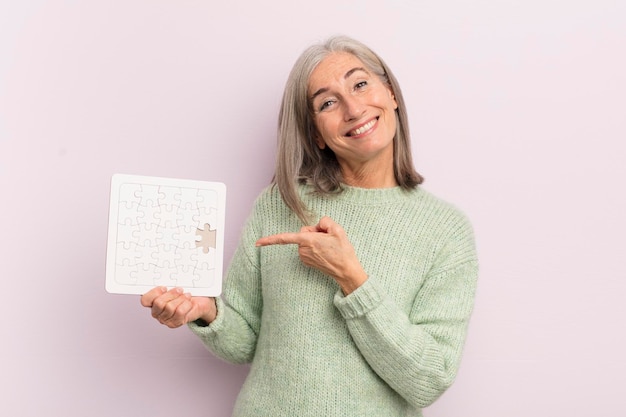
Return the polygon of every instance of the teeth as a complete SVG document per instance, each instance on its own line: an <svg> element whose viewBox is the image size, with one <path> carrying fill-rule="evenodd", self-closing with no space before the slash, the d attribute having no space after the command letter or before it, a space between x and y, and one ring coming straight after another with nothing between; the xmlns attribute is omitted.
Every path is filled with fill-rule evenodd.
<svg viewBox="0 0 626 417"><path fill-rule="evenodd" d="M376 121L376 119L373 119L373 120L364 125L357 129L351 132L351 134L352 136L359 135L363 133L373 127Z"/></svg>

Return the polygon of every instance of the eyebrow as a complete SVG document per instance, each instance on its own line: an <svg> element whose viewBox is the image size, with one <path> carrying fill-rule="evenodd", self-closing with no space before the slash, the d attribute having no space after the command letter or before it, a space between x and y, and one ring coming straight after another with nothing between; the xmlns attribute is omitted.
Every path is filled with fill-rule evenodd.
<svg viewBox="0 0 626 417"><path fill-rule="evenodd" d="M369 74L369 72L363 67L355 67L346 72L346 73L343 78L347 79L354 73L358 71L362 71ZM310 100L313 101L316 97L325 92L328 91L328 88L323 87L321 88L311 95Z"/></svg>

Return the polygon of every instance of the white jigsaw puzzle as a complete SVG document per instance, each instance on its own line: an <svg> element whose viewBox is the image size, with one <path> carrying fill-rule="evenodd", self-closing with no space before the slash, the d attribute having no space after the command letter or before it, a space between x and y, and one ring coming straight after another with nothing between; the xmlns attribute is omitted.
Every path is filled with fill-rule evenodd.
<svg viewBox="0 0 626 417"><path fill-rule="evenodd" d="M124 294L142 294L156 286L181 287L193 295L204 296L219 296L222 286L223 251L226 189L224 183L118 174L112 176L106 267L106 290L111 293Z"/></svg>

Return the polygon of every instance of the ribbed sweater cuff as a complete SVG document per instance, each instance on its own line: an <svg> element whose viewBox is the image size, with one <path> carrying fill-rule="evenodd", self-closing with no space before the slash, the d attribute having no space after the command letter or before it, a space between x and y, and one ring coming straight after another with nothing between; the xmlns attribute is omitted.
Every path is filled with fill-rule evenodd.
<svg viewBox="0 0 626 417"><path fill-rule="evenodd" d="M336 293L334 299L334 304L345 320L361 317L378 307L381 303L383 299L383 294L373 282L369 279L353 292L347 296L344 296L341 290Z"/></svg>

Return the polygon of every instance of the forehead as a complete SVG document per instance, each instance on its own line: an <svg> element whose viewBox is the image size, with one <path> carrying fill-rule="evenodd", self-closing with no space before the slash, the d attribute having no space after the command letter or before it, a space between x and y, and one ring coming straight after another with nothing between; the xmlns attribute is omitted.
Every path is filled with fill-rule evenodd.
<svg viewBox="0 0 626 417"><path fill-rule="evenodd" d="M315 92L320 88L324 88L328 87L335 82L341 82L350 71L356 68L362 68L367 70L365 64L353 54L345 52L333 52L324 58L313 71L309 77L308 88L309 93Z"/></svg>

